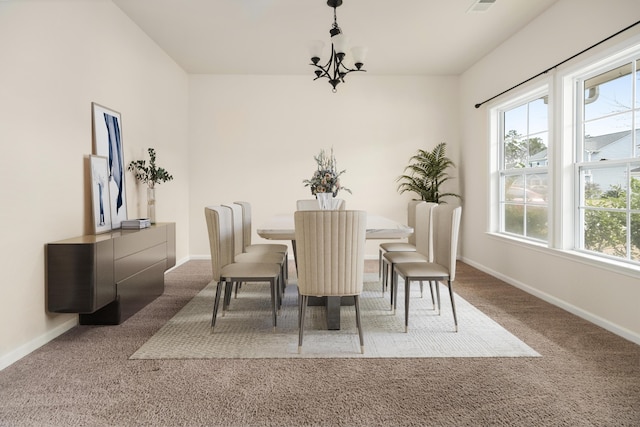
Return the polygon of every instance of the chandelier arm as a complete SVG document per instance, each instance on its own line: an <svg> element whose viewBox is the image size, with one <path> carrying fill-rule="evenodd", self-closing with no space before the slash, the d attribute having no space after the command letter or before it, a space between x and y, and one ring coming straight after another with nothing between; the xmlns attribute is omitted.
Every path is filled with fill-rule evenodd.
<svg viewBox="0 0 640 427"><path fill-rule="evenodd" d="M345 73L355 72L359 71L361 72L365 72L368 70L353 68L355 69L347 68L346 66L342 65L345 71Z"/></svg>
<svg viewBox="0 0 640 427"><path fill-rule="evenodd" d="M314 78L314 80L317 80L319 78L323 77L330 78L329 74L327 70L321 66L316 64L310 64L317 68L317 69L321 71L321 74L316 76L318 77Z"/></svg>
<svg viewBox="0 0 640 427"><path fill-rule="evenodd" d="M314 80L317 80L318 78L325 77L330 80L332 80L332 78L331 74L330 74L332 66L334 63L335 58L333 46L332 47L332 52L329 59L325 65L323 66L316 64L309 64L311 65L322 71L322 73L314 78ZM335 78L335 73L334 71L334 76L333 78Z"/></svg>

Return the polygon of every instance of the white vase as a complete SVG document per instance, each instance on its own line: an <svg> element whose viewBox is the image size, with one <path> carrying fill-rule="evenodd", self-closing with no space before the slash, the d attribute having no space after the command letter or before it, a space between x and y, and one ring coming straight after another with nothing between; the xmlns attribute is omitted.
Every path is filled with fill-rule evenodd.
<svg viewBox="0 0 640 427"><path fill-rule="evenodd" d="M331 193L317 193L316 196L321 210L332 210L333 208L333 194Z"/></svg>
<svg viewBox="0 0 640 427"><path fill-rule="evenodd" d="M155 188L149 188L148 186L147 191L147 216L152 224L155 224L156 222L155 201L156 203L155 192Z"/></svg>

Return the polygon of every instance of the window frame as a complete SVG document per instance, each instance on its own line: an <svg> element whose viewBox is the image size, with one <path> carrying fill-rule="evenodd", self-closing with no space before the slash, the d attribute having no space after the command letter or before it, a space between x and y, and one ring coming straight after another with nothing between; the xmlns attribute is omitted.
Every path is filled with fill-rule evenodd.
<svg viewBox="0 0 640 427"><path fill-rule="evenodd" d="M602 210L587 206L582 186L581 173L586 168L597 170L618 168L624 166L629 171L630 165L640 162L640 148L638 148L637 131L640 126L640 97L638 93L637 73L640 73L640 41L636 41L632 46L618 49L616 52L585 64L563 78L563 84L571 87L572 102L575 108L571 125L574 130L574 137L570 140L563 143L573 145L573 153L572 164L573 174L572 178L573 206L573 228L571 249L576 252L592 256L607 261L624 263L640 268L640 260L633 260L630 251L632 247L628 228L632 215L640 212L631 208L631 177L629 173L626 180L627 200L624 209L601 209L611 212L617 211L625 214L627 227L625 239L626 257L611 255L585 248L585 212ZM631 136L633 144L631 156L626 158L605 160L607 162L588 160L584 160L585 142L584 126L586 121L584 115L584 100L585 82L589 79L623 66L632 63L631 79L632 83L631 89L632 101L630 109L631 121Z"/></svg>
<svg viewBox="0 0 640 427"><path fill-rule="evenodd" d="M551 211L552 189L550 185L546 205L527 201L525 196L522 204L507 201L504 190L503 179L509 176L521 175L525 177L540 174L546 174L549 181L552 158L552 135L553 131L552 124L551 85L548 79L545 80L518 92L507 100L490 108L491 169L490 174L490 231L506 237L520 240L539 245L547 245L551 234ZM547 97L547 166L512 168L505 168L505 146L504 142L505 136L505 113L543 97ZM505 222L505 210L508 205L517 206L523 206L525 210L530 206L545 206L547 210L547 222L548 226L546 239L540 239L532 237L526 235L526 217L525 215L523 234L506 231Z"/></svg>
<svg viewBox="0 0 640 427"><path fill-rule="evenodd" d="M576 160L579 152L575 142L582 137L582 130L577 117L581 113L577 96L585 96L578 87L577 79L593 77L604 71L638 58L640 50L640 35L634 35L614 44L594 50L588 57L578 62L562 65L516 87L487 104L488 138L488 175L487 234L491 237L512 244L544 252L551 251L556 256L569 259L635 278L640 278L640 262L630 261L617 257L608 257L596 252L580 250L575 242L579 235L580 172ZM499 174L500 157L499 152L501 140L498 110L511 108L520 104L528 97L533 98L547 86L549 129L548 162L548 238L546 244L517 235L500 232L500 183ZM640 101L640 80L634 81L636 97ZM640 133L640 111L635 119ZM640 144L640 134L636 140Z"/></svg>

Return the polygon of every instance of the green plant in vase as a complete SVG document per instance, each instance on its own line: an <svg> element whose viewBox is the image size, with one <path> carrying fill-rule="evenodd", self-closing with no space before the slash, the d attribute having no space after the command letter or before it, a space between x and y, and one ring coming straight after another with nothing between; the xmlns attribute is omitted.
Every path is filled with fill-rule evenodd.
<svg viewBox="0 0 640 427"><path fill-rule="evenodd" d="M396 181L403 181L398 185L398 190L401 194L408 191L417 193L423 201L439 203L447 203L441 200L444 197L451 197L462 198L458 194L452 193L441 193L440 188L442 184L451 178L446 171L451 167L455 167L454 162L446 156L446 143L443 142L437 145L432 151L428 151L419 149L417 153L410 158L410 164L405 168L405 172L409 171L411 173L402 175Z"/></svg>
<svg viewBox="0 0 640 427"><path fill-rule="evenodd" d="M148 148L149 158L150 156L149 164L147 165L146 160L141 160L131 161L128 166L128 170L134 173L136 179L141 182L147 185L147 212L151 223L155 223L155 186L158 184L173 180L173 176L165 169L156 165L156 154L154 148Z"/></svg>

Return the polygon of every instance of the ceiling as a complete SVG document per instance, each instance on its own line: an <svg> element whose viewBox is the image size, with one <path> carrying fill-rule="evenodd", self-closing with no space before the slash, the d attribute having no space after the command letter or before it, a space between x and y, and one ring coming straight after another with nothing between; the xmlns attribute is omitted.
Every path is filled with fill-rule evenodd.
<svg viewBox="0 0 640 427"><path fill-rule="evenodd" d="M114 0L112 1L189 74L312 74L307 47L308 41L320 39L329 45L329 30L333 22L333 9L323 0ZM485 12L466 12L476 0L345 0L337 10L337 22L352 45L363 45L369 48L365 66L369 74L384 75L459 75L552 5L559 0L498 0Z"/></svg>

